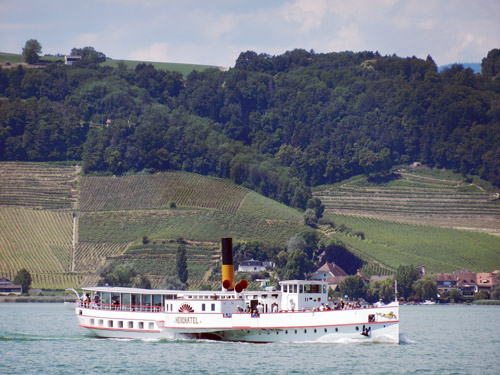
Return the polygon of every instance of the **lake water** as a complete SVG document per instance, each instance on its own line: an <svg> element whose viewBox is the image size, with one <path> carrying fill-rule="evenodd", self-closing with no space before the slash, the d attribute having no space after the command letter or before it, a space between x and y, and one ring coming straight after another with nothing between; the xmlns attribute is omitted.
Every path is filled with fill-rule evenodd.
<svg viewBox="0 0 500 375"><path fill-rule="evenodd" d="M61 304L28 304L0 303L0 374L225 374L432 374L500 374L500 306L400 306L401 345L397 345L351 341L331 343L269 344L230 343L203 341L151 341L98 339L91 336L85 329L77 327L73 313Z"/></svg>

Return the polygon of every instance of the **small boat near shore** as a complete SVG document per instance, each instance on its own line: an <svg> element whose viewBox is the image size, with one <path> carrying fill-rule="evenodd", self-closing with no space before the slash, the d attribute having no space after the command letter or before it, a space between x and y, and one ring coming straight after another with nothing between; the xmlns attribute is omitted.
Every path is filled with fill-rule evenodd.
<svg viewBox="0 0 500 375"><path fill-rule="evenodd" d="M154 339L207 339L229 341L262 342L327 342L347 338L399 343L399 305L397 301L378 307L364 307L346 304L343 309L331 307L328 300L328 283L316 280L288 280L279 282L279 290L269 287L259 291L246 291L247 284L245 280L234 284L234 269L232 261L232 242L230 238L222 238L222 288L221 292L205 291L158 290L117 287L83 287L84 297L78 299L75 310L79 326L87 329L97 337L110 338Z"/></svg>

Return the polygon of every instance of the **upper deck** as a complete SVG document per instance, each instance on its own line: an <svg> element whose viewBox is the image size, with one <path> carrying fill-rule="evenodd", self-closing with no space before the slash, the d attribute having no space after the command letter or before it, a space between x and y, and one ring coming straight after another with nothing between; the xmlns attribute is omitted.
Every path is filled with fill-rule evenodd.
<svg viewBox="0 0 500 375"><path fill-rule="evenodd" d="M328 286L326 282L314 280L289 280L280 282L281 291L270 288L259 291L246 291L239 293L232 291L196 291L148 289L121 287L89 287L83 288L85 297L82 302L88 308L128 311L159 312L196 312L231 313L245 311L253 311L262 304L262 312L313 310L328 302Z"/></svg>

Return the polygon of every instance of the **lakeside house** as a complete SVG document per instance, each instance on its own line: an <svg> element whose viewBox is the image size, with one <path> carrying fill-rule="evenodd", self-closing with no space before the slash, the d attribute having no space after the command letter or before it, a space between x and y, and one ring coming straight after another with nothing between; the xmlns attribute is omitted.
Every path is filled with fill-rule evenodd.
<svg viewBox="0 0 500 375"><path fill-rule="evenodd" d="M15 294L21 295L22 293L22 286L13 284L12 283L10 279L3 277L1 278L0 279L0 295Z"/></svg>
<svg viewBox="0 0 500 375"><path fill-rule="evenodd" d="M482 290L488 291L496 285L500 283L500 271L496 270L491 273L476 273L466 270L458 270L451 273L444 273L436 274L435 278L438 290L442 292L448 292L452 290L458 290L463 296L471 296Z"/></svg>

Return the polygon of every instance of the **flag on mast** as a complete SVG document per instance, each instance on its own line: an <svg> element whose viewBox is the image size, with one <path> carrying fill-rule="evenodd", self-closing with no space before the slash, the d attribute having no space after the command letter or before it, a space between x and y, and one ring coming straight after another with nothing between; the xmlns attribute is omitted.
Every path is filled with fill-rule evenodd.
<svg viewBox="0 0 500 375"><path fill-rule="evenodd" d="M398 300L397 295L397 279L394 279L394 283L393 284L395 296L395 301L397 301Z"/></svg>

